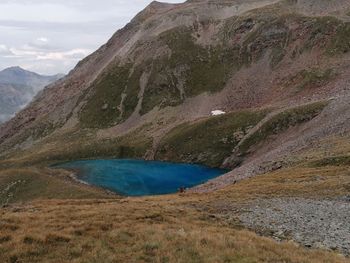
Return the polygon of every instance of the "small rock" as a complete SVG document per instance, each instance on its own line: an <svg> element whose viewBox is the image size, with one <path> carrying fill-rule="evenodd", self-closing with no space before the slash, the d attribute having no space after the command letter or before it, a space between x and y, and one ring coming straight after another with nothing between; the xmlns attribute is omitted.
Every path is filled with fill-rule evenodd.
<svg viewBox="0 0 350 263"><path fill-rule="evenodd" d="M103 110L107 110L109 106L106 102L101 108Z"/></svg>

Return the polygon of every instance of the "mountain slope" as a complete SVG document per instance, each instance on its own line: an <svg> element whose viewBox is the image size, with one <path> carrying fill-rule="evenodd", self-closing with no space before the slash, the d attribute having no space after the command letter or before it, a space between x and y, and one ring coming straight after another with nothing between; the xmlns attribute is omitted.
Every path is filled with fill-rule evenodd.
<svg viewBox="0 0 350 263"><path fill-rule="evenodd" d="M55 81L63 77L64 76L59 74L54 76L42 76L38 74L25 70L19 67L12 67L0 71L0 111L1 113L0 118L0 122L6 121L27 104L28 104L35 95L46 86Z"/></svg>
<svg viewBox="0 0 350 263"><path fill-rule="evenodd" d="M79 64L66 78L47 89L26 109L13 120L1 127L0 138L3 151L24 142L26 146L40 144L43 138L50 134L67 134L78 132L91 135L96 140L114 140L123 135L147 127L146 137L138 144L145 158L166 158L159 153L158 145L166 133L180 124L210 117L210 111L217 109L228 111L254 110L265 108L265 112L329 99L344 89L343 84L348 77L346 70L346 57L349 50L348 38L349 24L345 20L322 15L326 13L346 16L346 1L336 1L338 5L327 6L326 2L280 1L263 1L189 1L183 4L172 5L154 2L127 25L113 36L109 42ZM187 160L208 163L206 159L194 156ZM222 158L212 165L218 166L224 162ZM321 17L316 11L318 6L322 11ZM234 148L236 143L232 143L225 148ZM230 157L226 149L225 157Z"/></svg>

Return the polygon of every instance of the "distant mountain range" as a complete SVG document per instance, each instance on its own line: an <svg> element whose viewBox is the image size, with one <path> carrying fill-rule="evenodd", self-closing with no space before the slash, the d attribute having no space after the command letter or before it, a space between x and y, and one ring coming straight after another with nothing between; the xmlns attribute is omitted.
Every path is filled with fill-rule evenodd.
<svg viewBox="0 0 350 263"><path fill-rule="evenodd" d="M63 77L63 74L59 74L51 76L46 76L40 75L36 73L25 70L19 67L11 67L0 71L0 122L3 122L9 119L18 111L30 102L36 94L46 86L59 79Z"/></svg>

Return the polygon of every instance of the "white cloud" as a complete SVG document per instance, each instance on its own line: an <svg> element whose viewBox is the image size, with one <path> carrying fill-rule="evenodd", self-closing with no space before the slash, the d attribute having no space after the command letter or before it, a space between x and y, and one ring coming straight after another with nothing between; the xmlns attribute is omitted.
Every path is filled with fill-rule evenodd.
<svg viewBox="0 0 350 263"><path fill-rule="evenodd" d="M5 56L12 55L12 53L8 47L6 45L0 44L0 56Z"/></svg>
<svg viewBox="0 0 350 263"><path fill-rule="evenodd" d="M8 50L7 46L5 45L0 44L0 52L3 52Z"/></svg>
<svg viewBox="0 0 350 263"><path fill-rule="evenodd" d="M106 42L113 34L148 4L153 0L60 0L0 0L0 38L2 42L0 46L0 69L11 66L26 66L25 68L45 74L66 73L74 67L77 62ZM184 0L168 0L165 2L184 2Z"/></svg>
<svg viewBox="0 0 350 263"><path fill-rule="evenodd" d="M0 52L5 51L7 50L7 46L5 45L0 45Z"/></svg>
<svg viewBox="0 0 350 263"><path fill-rule="evenodd" d="M54 51L50 51L44 48L34 46L30 44L26 44L20 48L13 48L7 49L10 53L19 58L22 57L22 58L40 60L67 60L71 59L76 60L81 59L85 57L90 54L93 50L82 48L78 48L67 50ZM0 53L3 47L5 51L6 46L0 44Z"/></svg>
<svg viewBox="0 0 350 263"><path fill-rule="evenodd" d="M38 54L37 57L38 60L64 60L73 59L75 60L84 58L92 52L91 50L80 48L82 49L75 49L67 51L59 52L51 52Z"/></svg>
<svg viewBox="0 0 350 263"><path fill-rule="evenodd" d="M16 56L19 57L25 57L32 56L34 57L38 55L38 52L34 50L27 49L26 50L25 45L23 49L17 48L10 48L11 53Z"/></svg>
<svg viewBox="0 0 350 263"><path fill-rule="evenodd" d="M48 38L44 37L40 37L36 39L38 40L36 41L46 43L50 40Z"/></svg>
<svg viewBox="0 0 350 263"><path fill-rule="evenodd" d="M23 46L24 49L31 50L55 50L58 48L53 45L52 46L48 38L44 37L40 37L36 39L32 41L31 41Z"/></svg>

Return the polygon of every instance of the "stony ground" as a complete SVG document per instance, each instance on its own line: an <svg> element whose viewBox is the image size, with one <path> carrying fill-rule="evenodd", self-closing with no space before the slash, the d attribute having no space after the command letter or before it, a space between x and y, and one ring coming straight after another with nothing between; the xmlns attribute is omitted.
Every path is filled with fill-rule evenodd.
<svg viewBox="0 0 350 263"><path fill-rule="evenodd" d="M280 198L262 201L248 207L246 212L240 215L240 219L243 224L251 228L258 229L263 232L270 232L277 239L291 238L296 241L308 247L323 248L329 248L348 255L350 254L350 195L332 200L316 200L300 198Z"/></svg>

